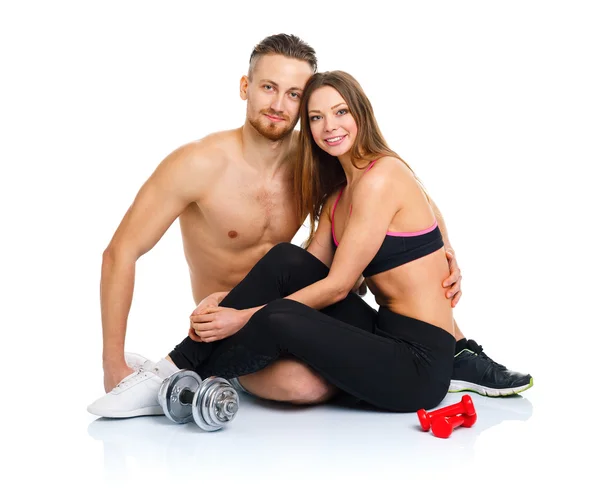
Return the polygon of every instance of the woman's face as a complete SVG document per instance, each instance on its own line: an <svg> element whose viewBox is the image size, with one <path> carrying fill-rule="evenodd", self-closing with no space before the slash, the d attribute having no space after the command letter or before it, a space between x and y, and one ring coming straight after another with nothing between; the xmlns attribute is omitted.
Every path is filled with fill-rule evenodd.
<svg viewBox="0 0 600 491"><path fill-rule="evenodd" d="M312 136L319 147L332 156L338 157L350 151L357 136L358 129L355 121L349 110L348 105L337 90L329 86L324 86L312 92L308 104L308 116Z"/></svg>

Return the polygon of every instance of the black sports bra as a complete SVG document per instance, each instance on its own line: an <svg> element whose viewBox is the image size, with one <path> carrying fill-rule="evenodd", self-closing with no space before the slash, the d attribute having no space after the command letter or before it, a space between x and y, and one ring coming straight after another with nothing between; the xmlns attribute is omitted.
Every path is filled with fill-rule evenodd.
<svg viewBox="0 0 600 491"><path fill-rule="evenodd" d="M434 252L444 246L443 239L436 220L433 225L424 230L406 233L402 232L388 232L380 248L377 252L375 256L365 269L363 273L364 277L372 276L425 256ZM331 217L332 227L332 236L336 249L339 244L336 238L335 231L335 210L344 189L342 188L338 196L332 209ZM371 169L375 161L372 161L367 171ZM350 206L350 213L353 211Z"/></svg>

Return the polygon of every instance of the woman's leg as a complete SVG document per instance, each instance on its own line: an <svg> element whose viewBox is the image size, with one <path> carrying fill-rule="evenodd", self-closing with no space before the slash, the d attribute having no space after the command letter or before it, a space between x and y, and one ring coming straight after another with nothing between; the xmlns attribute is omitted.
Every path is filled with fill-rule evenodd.
<svg viewBox="0 0 600 491"><path fill-rule="evenodd" d="M252 269L247 275L221 302L219 306L241 309L249 308L267 304L274 300L283 298L327 276L329 268L314 256L305 250L290 243L280 243L273 247ZM375 328L376 311L354 293L350 293L344 300L322 310L323 313L371 332ZM187 337L168 355L178 368L194 369L200 366L211 354L214 348L225 340L212 343L198 343Z"/></svg>
<svg viewBox="0 0 600 491"><path fill-rule="evenodd" d="M436 406L446 393L451 376L454 338L444 330L416 320L393 314L384 322L396 324L389 329L409 332L409 340L405 342L394 339L390 333L378 329L373 333L333 318L295 301L280 299L272 302L255 314L241 331L219 344L207 362L197 369L201 377L215 375L230 378L261 370L282 356L292 355L314 369L332 384L353 396L383 409L407 412ZM401 324L406 321L410 325L407 330Z"/></svg>

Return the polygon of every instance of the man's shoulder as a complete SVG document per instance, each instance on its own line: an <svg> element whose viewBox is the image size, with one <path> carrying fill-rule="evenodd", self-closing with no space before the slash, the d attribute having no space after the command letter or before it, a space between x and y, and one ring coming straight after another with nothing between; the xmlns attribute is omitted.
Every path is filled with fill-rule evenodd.
<svg viewBox="0 0 600 491"><path fill-rule="evenodd" d="M229 154L236 151L241 146L240 143L239 129L234 129L211 133L199 139L187 143L181 146L180 149L199 159L207 159L224 158Z"/></svg>
<svg viewBox="0 0 600 491"><path fill-rule="evenodd" d="M210 169L222 169L231 155L237 151L239 144L239 130L227 130L209 134L197 140L194 140L181 145L172 152L167 159L179 166L206 171Z"/></svg>

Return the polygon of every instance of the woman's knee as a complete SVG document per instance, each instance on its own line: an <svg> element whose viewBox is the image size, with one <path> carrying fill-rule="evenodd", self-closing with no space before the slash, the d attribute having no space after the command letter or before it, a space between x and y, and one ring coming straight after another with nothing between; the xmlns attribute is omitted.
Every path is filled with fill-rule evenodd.
<svg viewBox="0 0 600 491"><path fill-rule="evenodd" d="M284 264L303 267L308 266L328 269L321 261L305 249L289 242L283 242L277 244L270 249L263 258L266 261L270 263Z"/></svg>
<svg viewBox="0 0 600 491"><path fill-rule="evenodd" d="M265 254L261 260L261 262L271 264L271 263L280 264L284 264L293 261L297 261L301 254L302 249L291 243L283 242L275 245Z"/></svg>

